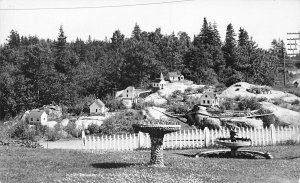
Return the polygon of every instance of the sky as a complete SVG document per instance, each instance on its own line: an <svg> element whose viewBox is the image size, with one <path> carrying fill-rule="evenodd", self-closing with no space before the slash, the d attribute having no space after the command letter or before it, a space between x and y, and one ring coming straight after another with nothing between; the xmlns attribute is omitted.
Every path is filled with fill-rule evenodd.
<svg viewBox="0 0 300 183"><path fill-rule="evenodd" d="M21 35L27 36L31 35L46 39L57 39L60 25L62 25L68 41L74 41L77 37L87 41L89 35L94 39L99 40L110 39L114 31L119 29L126 37L130 37L133 28L136 23L140 26L141 30L149 32L154 30L160 26L163 34L171 34L173 31L176 35L180 31L186 32L191 38L199 33L203 23L203 18L206 17L209 22L216 22L221 36L222 41L224 41L226 32L226 28L229 23L233 24L236 35L240 27L244 28L257 44L260 48L269 49L273 39L282 39L287 43L287 38L291 38L286 32L300 32L300 0L188 0L184 1L172 0L64 0L0 0L0 43L3 44L6 40L11 30L15 30ZM73 7L102 7L100 8L66 9L48 9L32 10L32 8L71 8ZM170 1L176 1L172 3L153 4L132 6L130 5L153 3L168 2ZM8 9L28 9L26 10L6 10ZM112 6L129 5L130 6L112 7Z"/></svg>

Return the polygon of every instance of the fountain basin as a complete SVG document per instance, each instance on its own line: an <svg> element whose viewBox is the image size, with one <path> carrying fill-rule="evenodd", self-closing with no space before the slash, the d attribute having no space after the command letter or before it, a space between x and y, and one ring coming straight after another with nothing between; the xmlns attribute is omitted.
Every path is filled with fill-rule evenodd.
<svg viewBox="0 0 300 183"><path fill-rule="evenodd" d="M231 138L220 138L216 140L216 143L223 146L230 148L232 148L237 149L242 147L251 146L252 143L250 139L238 138L237 138L235 142L233 142L229 139Z"/></svg>

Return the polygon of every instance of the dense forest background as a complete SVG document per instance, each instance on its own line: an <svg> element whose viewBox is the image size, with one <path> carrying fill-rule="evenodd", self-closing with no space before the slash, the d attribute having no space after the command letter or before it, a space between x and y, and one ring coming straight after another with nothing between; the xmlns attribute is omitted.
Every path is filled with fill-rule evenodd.
<svg viewBox="0 0 300 183"><path fill-rule="evenodd" d="M147 88L152 80L159 77L160 71L165 74L169 71L180 71L188 79L198 84L224 84L228 86L239 81L268 85L273 85L275 81L276 67L284 53L284 41L274 39L269 50L260 49L254 40L250 37L245 29L240 28L236 34L231 23L227 27L225 41L221 40L216 23L209 22L204 18L202 27L198 35L191 38L184 32L164 36L159 28L152 32L142 31L138 24L134 26L131 37L127 39L118 29L113 33L111 38L103 41L93 40L89 37L86 42L78 38L75 42L68 42L62 26L60 27L57 40L41 39L35 36L20 36L16 30L12 30L5 44L0 46L0 119L8 118L16 115L20 112L50 104L59 104L70 108L91 98L102 98L117 90L121 90L129 86L134 86L140 88Z"/></svg>

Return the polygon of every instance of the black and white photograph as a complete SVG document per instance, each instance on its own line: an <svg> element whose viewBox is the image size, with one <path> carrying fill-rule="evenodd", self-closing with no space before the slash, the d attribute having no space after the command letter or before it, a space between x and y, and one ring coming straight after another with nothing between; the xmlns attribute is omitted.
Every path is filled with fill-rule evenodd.
<svg viewBox="0 0 300 183"><path fill-rule="evenodd" d="M0 0L0 183L213 183L300 183L300 0L19 0Z"/></svg>

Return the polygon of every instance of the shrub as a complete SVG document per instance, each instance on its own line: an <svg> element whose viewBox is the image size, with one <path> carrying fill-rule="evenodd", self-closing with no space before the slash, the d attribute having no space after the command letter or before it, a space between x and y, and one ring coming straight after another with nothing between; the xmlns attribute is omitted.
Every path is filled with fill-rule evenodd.
<svg viewBox="0 0 300 183"><path fill-rule="evenodd" d="M219 84L217 84L215 88L215 92L219 92L218 93L223 91L227 88L225 84L221 83Z"/></svg>
<svg viewBox="0 0 300 183"><path fill-rule="evenodd" d="M183 114L189 111L189 109L187 105L175 104L174 105L170 105L168 109L167 110L168 112L172 112L176 114Z"/></svg>
<svg viewBox="0 0 300 183"><path fill-rule="evenodd" d="M180 90L177 90L173 91L171 96L172 98L176 98L182 96L182 92Z"/></svg>
<svg viewBox="0 0 300 183"><path fill-rule="evenodd" d="M260 102L266 101L269 100L265 97L260 97L262 98L258 98L257 101Z"/></svg>
<svg viewBox="0 0 300 183"><path fill-rule="evenodd" d="M88 124L87 130L88 130L90 134L96 134L101 132L100 126L96 124L90 124L89 126Z"/></svg>
<svg viewBox="0 0 300 183"><path fill-rule="evenodd" d="M223 111L224 109L227 110L231 110L233 108L232 103L232 101L226 100L224 102L223 100L220 104L220 109L221 107Z"/></svg>
<svg viewBox="0 0 300 183"><path fill-rule="evenodd" d="M67 125L68 126L65 126L63 130L68 133L68 134L74 136L72 137L77 137L78 135L78 131L76 130L76 126L75 122L70 120Z"/></svg>
<svg viewBox="0 0 300 183"><path fill-rule="evenodd" d="M204 87L199 87L195 89L195 92L198 93L203 93L204 91Z"/></svg>
<svg viewBox="0 0 300 183"><path fill-rule="evenodd" d="M47 128L46 136L48 141L55 141L61 139L62 135L62 131L61 126L58 122L54 127L55 128Z"/></svg>
<svg viewBox="0 0 300 183"><path fill-rule="evenodd" d="M187 94L191 94L193 92L193 88L191 87L189 87L185 89L184 93Z"/></svg>
<svg viewBox="0 0 300 183"><path fill-rule="evenodd" d="M107 95L103 100L103 101L105 104L108 109L109 107L109 111L111 112L120 110L125 109L127 108L123 105L121 100L119 99L117 99L110 95Z"/></svg>
<svg viewBox="0 0 300 183"><path fill-rule="evenodd" d="M241 100L238 104L239 109L241 110L245 110L249 108L251 110L255 110L259 109L261 105L259 103L256 98L252 97L253 98L246 98Z"/></svg>
<svg viewBox="0 0 300 183"><path fill-rule="evenodd" d="M300 101L300 100L297 99L295 100L290 104L295 105L299 105Z"/></svg>
<svg viewBox="0 0 300 183"><path fill-rule="evenodd" d="M132 113L124 112L120 112L120 113L116 115L111 117L104 120L102 125L100 127L101 133L104 134L110 135L115 134L129 133L133 133L132 123L133 124L138 123L140 117L138 113Z"/></svg>
<svg viewBox="0 0 300 183"><path fill-rule="evenodd" d="M133 103L132 108L133 109L138 110L142 110L146 108L147 104L148 103L140 102L135 102L137 103Z"/></svg>

